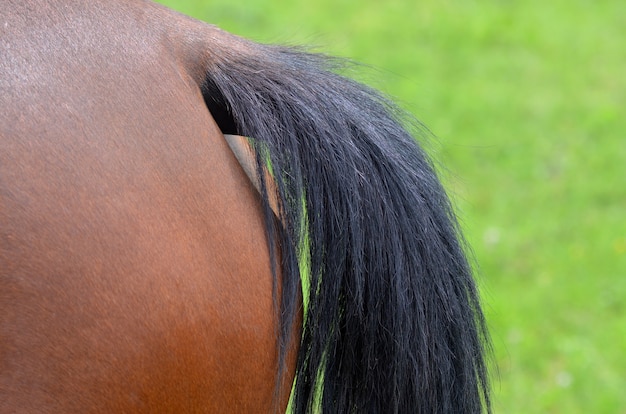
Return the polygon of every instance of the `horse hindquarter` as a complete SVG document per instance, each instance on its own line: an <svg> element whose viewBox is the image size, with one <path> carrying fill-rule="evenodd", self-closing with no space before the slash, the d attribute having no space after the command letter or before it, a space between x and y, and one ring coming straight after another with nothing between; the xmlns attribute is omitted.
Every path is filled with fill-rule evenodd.
<svg viewBox="0 0 626 414"><path fill-rule="evenodd" d="M198 24L155 5L140 2L8 1L0 5L0 87L0 309L0 412L268 412L273 400L277 359L272 277L259 197L233 156L204 104L199 88L189 38L198 31Z"/></svg>

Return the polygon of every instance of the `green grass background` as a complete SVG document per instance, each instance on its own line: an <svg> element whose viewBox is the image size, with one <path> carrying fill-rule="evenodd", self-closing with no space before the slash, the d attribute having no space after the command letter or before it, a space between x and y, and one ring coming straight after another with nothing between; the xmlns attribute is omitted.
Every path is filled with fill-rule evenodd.
<svg viewBox="0 0 626 414"><path fill-rule="evenodd" d="M456 205L468 239L476 255L480 287L495 348L492 375L496 413L626 413L626 141L626 2L621 0L589 1L576 0L480 1L334 0L310 1L264 0L166 0L162 3L256 41L315 45L318 50L362 62L375 69L363 71L363 79L389 94L427 125L437 138L426 145L433 157L446 167L441 173Z"/></svg>

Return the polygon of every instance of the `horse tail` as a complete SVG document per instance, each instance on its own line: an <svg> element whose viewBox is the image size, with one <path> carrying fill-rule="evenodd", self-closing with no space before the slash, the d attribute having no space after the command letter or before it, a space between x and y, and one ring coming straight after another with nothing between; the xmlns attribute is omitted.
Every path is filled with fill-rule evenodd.
<svg viewBox="0 0 626 414"><path fill-rule="evenodd" d="M228 39L228 46L214 48L202 90L206 103L224 132L248 136L257 154L258 179L261 183L270 244L281 249L272 253L275 270L280 268L280 373L284 374L284 361L293 324L301 310L298 292L302 281L305 307L291 407L298 413L471 413L491 411L486 359L489 341L477 290L456 221L448 199L427 156L404 126L407 118L385 98L373 90L339 74L345 65L341 61L291 48L259 45L234 37ZM268 169L274 178L279 207L279 226L272 214L265 177Z"/></svg>

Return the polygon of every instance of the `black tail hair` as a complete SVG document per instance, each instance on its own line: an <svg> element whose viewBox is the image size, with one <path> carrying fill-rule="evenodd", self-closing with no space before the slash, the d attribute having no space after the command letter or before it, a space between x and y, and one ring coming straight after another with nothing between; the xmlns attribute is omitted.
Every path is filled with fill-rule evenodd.
<svg viewBox="0 0 626 414"><path fill-rule="evenodd" d="M252 137L257 154L259 181L264 182L263 168L269 165L278 187L281 225L275 227L266 189L263 193L270 246L280 245L280 255L272 255L282 274L280 349L280 373L284 374L284 361L294 317L298 314L300 277L298 260L307 260L307 296L293 397L293 409L298 413L477 413L491 410L486 362L489 341L477 291L451 206L428 158L404 126L404 114L377 92L338 74L344 64L338 60L289 48L259 45L235 37L236 47L216 48L202 89L205 101L225 133L234 133Z"/></svg>

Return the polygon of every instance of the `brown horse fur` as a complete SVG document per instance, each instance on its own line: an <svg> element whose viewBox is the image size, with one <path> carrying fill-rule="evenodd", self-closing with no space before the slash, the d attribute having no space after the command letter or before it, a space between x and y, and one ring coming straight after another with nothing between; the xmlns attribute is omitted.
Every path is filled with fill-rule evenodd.
<svg viewBox="0 0 626 414"><path fill-rule="evenodd" d="M0 6L0 296L0 413L119 413L270 412L274 390L277 360L272 281L264 224L258 195L230 150L203 102L199 86L203 82L204 66L211 56L204 43L229 42L222 32L146 2L18 1L4 1ZM291 379L286 377L283 396L288 395Z"/></svg>

